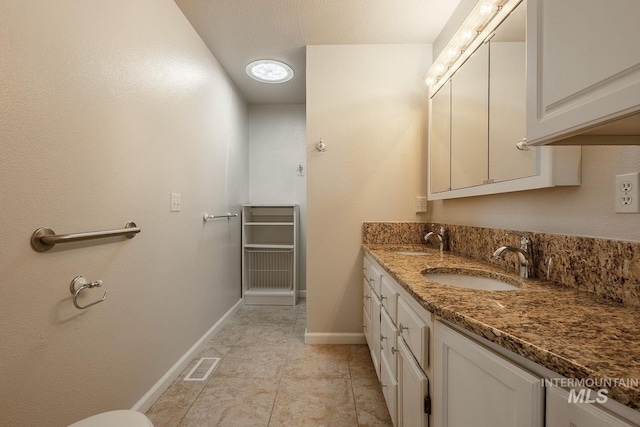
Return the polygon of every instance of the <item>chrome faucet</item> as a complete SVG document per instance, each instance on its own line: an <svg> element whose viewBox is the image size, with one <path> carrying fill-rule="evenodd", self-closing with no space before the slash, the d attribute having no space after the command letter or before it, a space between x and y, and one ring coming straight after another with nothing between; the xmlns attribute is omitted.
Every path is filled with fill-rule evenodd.
<svg viewBox="0 0 640 427"><path fill-rule="evenodd" d="M503 259L503 254L506 252L514 252L517 254L519 261L519 276L522 278L529 278L530 275L529 270L529 265L532 259L531 242L530 238L528 236L516 233L507 233L507 235L516 235L520 237L520 247L510 246L502 246L495 251L492 256L495 259Z"/></svg>
<svg viewBox="0 0 640 427"><path fill-rule="evenodd" d="M427 233L424 237L425 242L428 243L431 237L434 236L438 239L439 243L439 247L440 251L442 251L447 247L446 232L445 227L441 225L439 233L436 233L432 231Z"/></svg>

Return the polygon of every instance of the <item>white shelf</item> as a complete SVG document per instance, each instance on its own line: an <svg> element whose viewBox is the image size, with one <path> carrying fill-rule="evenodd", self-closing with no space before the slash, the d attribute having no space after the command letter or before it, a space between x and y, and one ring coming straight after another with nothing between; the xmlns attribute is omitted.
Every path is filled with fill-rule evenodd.
<svg viewBox="0 0 640 427"><path fill-rule="evenodd" d="M295 224L292 222L245 222L244 225L249 226L292 226Z"/></svg>
<svg viewBox="0 0 640 427"><path fill-rule="evenodd" d="M298 215L299 209L297 205L243 205L242 223L243 269L242 287L244 303L260 305L295 305L297 298L297 267Z"/></svg>
<svg viewBox="0 0 640 427"><path fill-rule="evenodd" d="M267 249L265 248L274 249L294 249L294 245L290 244L245 244L244 247L247 248L260 248Z"/></svg>

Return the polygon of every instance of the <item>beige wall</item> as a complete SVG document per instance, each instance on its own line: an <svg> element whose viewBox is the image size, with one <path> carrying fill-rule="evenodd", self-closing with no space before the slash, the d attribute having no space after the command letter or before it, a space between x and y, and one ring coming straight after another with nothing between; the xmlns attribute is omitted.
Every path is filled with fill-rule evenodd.
<svg viewBox="0 0 640 427"><path fill-rule="evenodd" d="M462 199L430 202L429 220L453 224L511 229L632 241L640 241L640 214L615 214L614 206L615 175L640 171L640 146L592 146L582 148L582 185L575 187L563 187L490 196L472 197Z"/></svg>
<svg viewBox="0 0 640 427"><path fill-rule="evenodd" d="M0 2L0 210L0 425L63 425L98 412L132 407L158 380L240 297L240 221L202 223L202 213L239 212L239 205L248 198L248 145L246 104L172 0L52 1L21 0ZM143 231L132 240L115 239L57 246L48 253L35 253L28 244L31 233L38 227L49 226L59 234L122 227L129 220L135 220ZM106 301L82 312L73 307L69 290L70 279L79 274L104 281L103 289L86 291L90 299L109 291ZM182 193L182 212L169 213L169 192Z"/></svg>
<svg viewBox="0 0 640 427"><path fill-rule="evenodd" d="M361 245L363 220L421 220L425 215L415 215L415 196L426 195L426 122L427 90L422 78L431 62L431 45L373 45L365 46L307 46L307 289L308 303L307 333L362 333L362 262ZM327 144L327 151L322 153L313 150L320 137Z"/></svg>

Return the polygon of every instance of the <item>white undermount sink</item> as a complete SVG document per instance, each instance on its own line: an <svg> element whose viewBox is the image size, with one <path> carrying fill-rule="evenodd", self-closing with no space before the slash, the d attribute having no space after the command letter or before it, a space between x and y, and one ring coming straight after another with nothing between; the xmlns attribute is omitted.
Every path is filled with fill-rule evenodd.
<svg viewBox="0 0 640 427"><path fill-rule="evenodd" d="M513 290L517 290L520 288L500 280L488 277L477 276L460 273L435 272L433 273L423 273L424 277L435 282L453 286L471 289L495 291Z"/></svg>

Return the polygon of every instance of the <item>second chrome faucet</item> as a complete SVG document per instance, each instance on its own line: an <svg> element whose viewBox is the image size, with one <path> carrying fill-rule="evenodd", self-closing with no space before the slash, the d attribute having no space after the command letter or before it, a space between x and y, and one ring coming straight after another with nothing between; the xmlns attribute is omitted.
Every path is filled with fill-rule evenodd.
<svg viewBox="0 0 640 427"><path fill-rule="evenodd" d="M519 262L519 276L522 278L530 278L530 264L532 264L532 255L531 240L529 236L511 232L506 235L515 235L520 237L520 247L510 246L502 246L495 251L492 256L495 259L503 259L504 252L513 252L517 254Z"/></svg>

